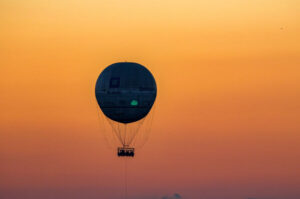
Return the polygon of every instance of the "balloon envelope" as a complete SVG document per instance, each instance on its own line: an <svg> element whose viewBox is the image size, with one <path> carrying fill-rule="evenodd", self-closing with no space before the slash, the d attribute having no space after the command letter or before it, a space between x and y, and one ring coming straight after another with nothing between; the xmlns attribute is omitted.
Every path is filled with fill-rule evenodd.
<svg viewBox="0 0 300 199"><path fill-rule="evenodd" d="M96 83L95 93L97 101L103 113L109 118L117 122L124 123L129 123L137 121L143 118L148 114L152 107L154 103L156 97L157 91L155 80L151 73L143 66L137 63L127 62L119 62L111 65L104 69L102 73L100 74Z"/></svg>

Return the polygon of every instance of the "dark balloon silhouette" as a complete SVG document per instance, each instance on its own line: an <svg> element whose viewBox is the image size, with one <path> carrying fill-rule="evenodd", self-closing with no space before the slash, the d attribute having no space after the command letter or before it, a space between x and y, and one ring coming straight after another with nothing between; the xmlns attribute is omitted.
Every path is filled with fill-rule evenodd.
<svg viewBox="0 0 300 199"><path fill-rule="evenodd" d="M107 67L103 71L99 76L97 81L95 91L97 101L101 109L105 115L112 120L122 123L126 124L127 123L135 122L145 117L149 112L154 103L156 96L157 92L156 83L154 78L148 69L141 65L137 63L127 62L122 62L118 63L115 63Z"/></svg>
<svg viewBox="0 0 300 199"><path fill-rule="evenodd" d="M118 139L122 146L117 148L117 155L120 157L134 157L135 153L135 147L136 136L141 129L140 129L152 107L155 101L157 93L157 89L155 79L148 69L138 63L126 62L118 62L120 63L115 63L105 68L99 76L96 83L95 92L96 98L99 105L108 122L112 126L112 131ZM149 132L150 128L147 128L147 124L151 126L151 120L145 124L144 133ZM141 137L146 138L146 135Z"/></svg>

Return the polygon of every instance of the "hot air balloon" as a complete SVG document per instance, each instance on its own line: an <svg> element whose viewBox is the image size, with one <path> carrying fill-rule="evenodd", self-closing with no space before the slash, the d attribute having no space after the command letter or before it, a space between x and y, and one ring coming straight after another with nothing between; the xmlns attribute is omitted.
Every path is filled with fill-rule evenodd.
<svg viewBox="0 0 300 199"><path fill-rule="evenodd" d="M96 99L101 110L111 126L113 132L117 137L121 146L117 148L117 156L128 156L133 157L135 154L133 142L136 137L143 122L153 106L157 95L157 89L154 77L148 69L140 64L131 62L120 62L112 64L104 69L99 76L96 83L95 90Z"/></svg>

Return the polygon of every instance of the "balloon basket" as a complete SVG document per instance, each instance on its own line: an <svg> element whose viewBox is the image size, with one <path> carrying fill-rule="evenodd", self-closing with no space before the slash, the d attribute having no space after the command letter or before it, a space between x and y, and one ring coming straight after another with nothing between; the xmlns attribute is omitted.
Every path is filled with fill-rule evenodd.
<svg viewBox="0 0 300 199"><path fill-rule="evenodd" d="M120 157L134 157L134 148L122 147L118 147L118 151L117 155Z"/></svg>

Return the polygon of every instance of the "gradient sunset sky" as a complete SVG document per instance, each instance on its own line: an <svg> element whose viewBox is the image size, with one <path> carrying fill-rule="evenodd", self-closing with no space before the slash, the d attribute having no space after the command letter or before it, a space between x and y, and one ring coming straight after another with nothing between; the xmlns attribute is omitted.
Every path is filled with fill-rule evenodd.
<svg viewBox="0 0 300 199"><path fill-rule="evenodd" d="M99 73L107 66L115 62L130 61L143 64L152 72L157 81L158 93L151 135L145 146L137 152L136 157L128 162L128 199L158 199L178 193L185 199L300 199L300 0L212 0L208 1L194 0L42 0L0 0L0 199L122 199L124 190L124 162L116 156L116 151L109 148L102 135L97 116L97 105L94 94L94 87Z"/></svg>

